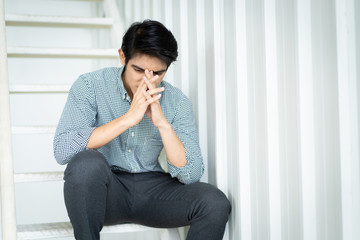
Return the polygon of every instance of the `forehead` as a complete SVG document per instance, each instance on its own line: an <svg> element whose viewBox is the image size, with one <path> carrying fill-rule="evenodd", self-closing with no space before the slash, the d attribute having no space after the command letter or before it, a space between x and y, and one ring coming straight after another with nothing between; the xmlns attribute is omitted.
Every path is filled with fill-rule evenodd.
<svg viewBox="0 0 360 240"><path fill-rule="evenodd" d="M167 69L167 65L161 60L158 58L144 54L136 54L129 60L128 64L131 66L132 64L137 66L143 69L147 69L151 71L158 71L165 70Z"/></svg>

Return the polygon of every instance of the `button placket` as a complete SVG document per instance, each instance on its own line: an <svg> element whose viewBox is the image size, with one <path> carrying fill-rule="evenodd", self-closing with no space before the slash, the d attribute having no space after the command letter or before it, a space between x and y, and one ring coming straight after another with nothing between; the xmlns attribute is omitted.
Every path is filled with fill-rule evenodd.
<svg viewBox="0 0 360 240"><path fill-rule="evenodd" d="M136 145L136 140L135 136L136 128L138 126L135 126L128 129L128 131L129 131L127 139L127 150L128 154L130 154L134 151L135 143Z"/></svg>

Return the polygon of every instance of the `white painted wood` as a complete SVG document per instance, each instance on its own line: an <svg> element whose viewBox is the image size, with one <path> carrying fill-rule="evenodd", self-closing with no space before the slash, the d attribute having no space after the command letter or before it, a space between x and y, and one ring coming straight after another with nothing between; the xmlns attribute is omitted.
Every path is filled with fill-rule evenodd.
<svg viewBox="0 0 360 240"><path fill-rule="evenodd" d="M179 235L176 229L169 229L172 231L166 230L161 230L160 235L160 240L181 240Z"/></svg>
<svg viewBox="0 0 360 240"><path fill-rule="evenodd" d="M113 40L113 46L117 46L117 48L120 48L122 41L122 36L124 33L124 29L122 17L119 13L121 13L119 11L115 0L104 0L104 11L106 16L112 18L113 20L112 30L111 36Z"/></svg>
<svg viewBox="0 0 360 240"><path fill-rule="evenodd" d="M188 6L187 0L180 0L180 10L179 8L181 21L180 28L180 43L179 50L181 69L180 68L181 74L180 73L181 79L181 88L184 94L188 96L189 96L189 81L192 81L189 77L189 42L188 28L189 30L188 21L188 17L182 17L184 16L188 16Z"/></svg>
<svg viewBox="0 0 360 240"><path fill-rule="evenodd" d="M7 49L8 57L73 57L96 58L118 58L118 53L117 49L85 49L53 48L43 48L21 47L8 47Z"/></svg>
<svg viewBox="0 0 360 240"><path fill-rule="evenodd" d="M14 179L15 183L38 182L55 181L62 181L63 179L64 173L62 172L41 172L39 173L17 173L14 175Z"/></svg>
<svg viewBox="0 0 360 240"><path fill-rule="evenodd" d="M341 174L342 208L342 236L344 240L360 239L360 230L358 227L360 220L360 175L359 134L359 114L358 110L359 98L357 91L359 83L358 70L356 67L356 40L355 1L351 0L342 1L336 0L336 23L337 31L338 83L339 95L338 99L339 103L340 129Z"/></svg>
<svg viewBox="0 0 360 240"><path fill-rule="evenodd" d="M252 240L252 210L251 192L250 165L249 128L249 116L248 67L248 56L247 33L246 28L247 24L246 17L247 13L246 8L246 0L241 0L239 1L235 1L236 37L237 46L236 44L237 82L236 86L238 94L236 97L237 102L238 128L236 133L238 138L238 150L239 162L238 169L234 170L239 173L239 177L240 181L239 186L239 190L235 197L238 201L238 207L233 210L237 217L239 223L239 227L236 231L240 232L239 237L243 240Z"/></svg>
<svg viewBox="0 0 360 240"><path fill-rule="evenodd" d="M70 222L63 222L61 223L34 224L30 225L19 225L18 230L17 239L20 240L47 239L66 237L73 237L73 230ZM100 234L109 233L117 233L138 232L143 231L156 230L157 229L135 224L120 224L118 225L108 226L104 226Z"/></svg>
<svg viewBox="0 0 360 240"><path fill-rule="evenodd" d="M11 240L16 240L16 226L15 203L14 189L12 145L11 137L10 106L9 94L8 75L8 71L7 50L5 24L4 1L2 0L0 2L0 69L0 142L0 169L1 203L1 213L2 239Z"/></svg>
<svg viewBox="0 0 360 240"><path fill-rule="evenodd" d="M164 6L165 5L161 4L161 0L153 0L152 3L152 7L151 5L152 11L152 19L158 21L163 22L162 20L162 16L161 11Z"/></svg>
<svg viewBox="0 0 360 240"><path fill-rule="evenodd" d="M268 181L269 187L270 233L270 239L275 240L282 240L281 198L281 188L280 190L281 182L280 177L279 130L278 87L278 77L277 73L278 67L277 62L276 13L276 0L265 0L264 5L265 40L266 70L266 84L267 106L267 126L268 162L269 167Z"/></svg>
<svg viewBox="0 0 360 240"><path fill-rule="evenodd" d="M303 238L307 240L317 240L317 218L316 195L316 163L315 154L314 107L314 102L313 73L312 60L313 62L312 37L311 8L311 0L304 0L302 1L297 1L297 19L298 49L299 85L300 115L301 161L301 169L303 174L302 179L302 205L303 219L302 224L303 234Z"/></svg>
<svg viewBox="0 0 360 240"><path fill-rule="evenodd" d="M135 2L133 4L133 8L132 17L133 21L142 21L145 19L142 19L142 9L141 0L134 0L131 2Z"/></svg>
<svg viewBox="0 0 360 240"><path fill-rule="evenodd" d="M55 134L56 128L56 126L12 126L11 129L13 134Z"/></svg>
<svg viewBox="0 0 360 240"><path fill-rule="evenodd" d="M63 1L87 1L91 2L92 1L97 2L101 2L105 0L60 0ZM50 0L50 1L51 1L52 0Z"/></svg>
<svg viewBox="0 0 360 240"><path fill-rule="evenodd" d="M225 77L224 35L224 0L213 0L213 13L214 23L213 27L214 37L214 66L216 66L216 70L214 72L214 96L213 96L215 103L215 134L216 138L215 141L216 177L216 186L228 196L228 165L227 161L228 157L226 148L227 144L227 135L225 118L227 117L226 112L226 97L225 82L224 75ZM229 235L228 228L226 228L224 235L224 239L228 239Z"/></svg>
<svg viewBox="0 0 360 240"><path fill-rule="evenodd" d="M173 6L173 1L164 0L164 22L167 28L174 34L173 21L173 15L172 11L174 11ZM165 80L174 85L175 81L174 64L177 64L177 62L176 62L172 64L166 73L166 75ZM178 48L180 47L178 44Z"/></svg>
<svg viewBox="0 0 360 240"><path fill-rule="evenodd" d="M113 24L113 19L109 18L89 18L71 17L49 16L26 15L12 14L6 14L5 18L7 27L8 26L42 26L46 25L47 26L56 26L79 27L111 27Z"/></svg>
<svg viewBox="0 0 360 240"><path fill-rule="evenodd" d="M196 19L197 37L197 54L196 52L197 60L197 90L198 90L197 94L198 106L202 106L198 108L197 117L198 119L199 139L205 166L208 166L208 153L207 149L208 143L207 137L208 139L207 128L208 128L207 121L207 112L208 110L206 102L207 102L207 94L206 87L207 83L206 64L206 57L205 34L205 25L204 0L197 0L196 3L196 7L197 15L196 13L197 21ZM208 182L208 175L206 170L203 179Z"/></svg>
<svg viewBox="0 0 360 240"><path fill-rule="evenodd" d="M34 85L10 85L9 89L10 91L10 93L67 93L69 90L71 86L72 85L38 85L32 84Z"/></svg>
<svg viewBox="0 0 360 240"><path fill-rule="evenodd" d="M152 10L151 3L152 5L152 0L141 0L141 17L143 20L148 19L152 19Z"/></svg>
<svg viewBox="0 0 360 240"><path fill-rule="evenodd" d="M223 32L224 30L222 25L223 23L223 4L224 4L222 0L213 0L214 34L214 65L216 66L216 70L214 72L214 83L213 81L216 96L215 103L216 128L215 130L216 134L216 138L215 142L216 146L216 175L217 184L218 188L222 190L226 193L227 191L227 180L225 176L227 176L227 167L225 159L227 159L226 146L226 136L225 123L224 118L226 117L225 88L225 82L223 77L224 75L224 60L225 62L224 53L224 42L223 38L224 36Z"/></svg>

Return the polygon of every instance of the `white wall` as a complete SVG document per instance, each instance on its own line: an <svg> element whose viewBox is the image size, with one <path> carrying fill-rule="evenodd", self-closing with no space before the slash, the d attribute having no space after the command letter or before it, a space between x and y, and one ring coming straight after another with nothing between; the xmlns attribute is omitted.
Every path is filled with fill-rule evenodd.
<svg viewBox="0 0 360 240"><path fill-rule="evenodd" d="M360 79L357 71L359 67L360 2L353 0L185 0L137 0L131 1L119 0L120 13L128 27L132 22L148 18L160 20L172 30L179 43L180 57L167 75L167 80L179 87L192 99L197 116L202 149L207 162L207 174L203 179L215 184L227 194L233 203L233 210L225 239L262 240L266 239L277 240L303 239L308 240L351 240L360 239L360 186L359 145Z"/></svg>

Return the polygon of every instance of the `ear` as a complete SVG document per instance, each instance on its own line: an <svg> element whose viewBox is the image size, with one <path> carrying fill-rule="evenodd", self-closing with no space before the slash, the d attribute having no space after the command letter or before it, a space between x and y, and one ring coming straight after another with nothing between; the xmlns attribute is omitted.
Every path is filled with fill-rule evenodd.
<svg viewBox="0 0 360 240"><path fill-rule="evenodd" d="M125 66L125 56L121 48L119 49L118 50L120 58L120 61L123 66Z"/></svg>

